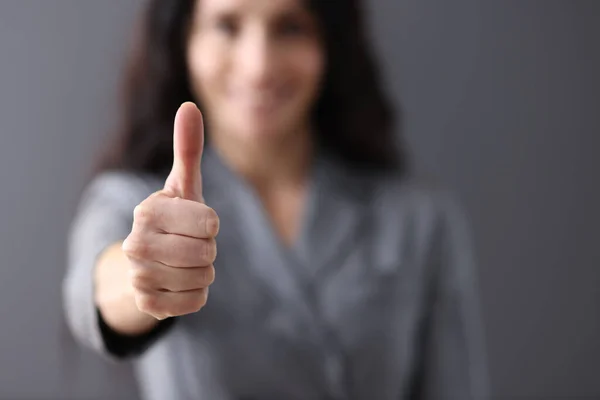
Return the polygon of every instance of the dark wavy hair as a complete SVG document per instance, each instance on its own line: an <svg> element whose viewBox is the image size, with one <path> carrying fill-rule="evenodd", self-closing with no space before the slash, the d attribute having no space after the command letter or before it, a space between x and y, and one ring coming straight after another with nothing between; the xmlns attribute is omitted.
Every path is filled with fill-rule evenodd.
<svg viewBox="0 0 600 400"><path fill-rule="evenodd" d="M315 15L322 31L327 63L320 94L313 109L313 120L316 143L351 167L405 171L406 158L397 136L396 124L399 119L384 92L364 24L360 0L306 0L310 11ZM196 0L148 0L130 56L123 84L122 114L117 136L100 163L99 170L116 169L147 173L164 174L170 169L173 160L172 145L172 128L175 114L179 106L186 101L198 102L192 93L185 56L187 39Z"/></svg>

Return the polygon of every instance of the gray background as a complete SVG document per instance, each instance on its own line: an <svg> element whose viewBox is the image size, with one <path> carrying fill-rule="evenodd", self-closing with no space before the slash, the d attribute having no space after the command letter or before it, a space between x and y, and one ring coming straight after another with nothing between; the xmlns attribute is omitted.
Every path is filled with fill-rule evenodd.
<svg viewBox="0 0 600 400"><path fill-rule="evenodd" d="M600 257L596 245L600 236L598 134L600 127L600 1L490 0L371 0L374 34L391 92L407 118L406 134L419 172L435 175L456 189L469 212L478 250L482 293L494 395L499 398L600 398ZM60 308L60 283L64 268L66 230L92 161L114 124L116 89L131 23L142 1L42 0L0 0L0 257L0 398L47 399L99 399L135 397L135 390L127 367L110 365L77 348L65 331Z"/></svg>

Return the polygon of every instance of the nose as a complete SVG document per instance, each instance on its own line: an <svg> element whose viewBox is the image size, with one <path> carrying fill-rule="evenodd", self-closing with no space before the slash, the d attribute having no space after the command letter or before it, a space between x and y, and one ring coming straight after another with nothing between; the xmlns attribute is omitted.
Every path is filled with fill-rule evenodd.
<svg viewBox="0 0 600 400"><path fill-rule="evenodd" d="M248 29L245 35L239 43L238 55L237 60L238 70L246 82L250 83L254 86L263 86L267 85L272 76L277 64L276 57L277 59L276 50L267 30L261 27L256 27L253 29Z"/></svg>

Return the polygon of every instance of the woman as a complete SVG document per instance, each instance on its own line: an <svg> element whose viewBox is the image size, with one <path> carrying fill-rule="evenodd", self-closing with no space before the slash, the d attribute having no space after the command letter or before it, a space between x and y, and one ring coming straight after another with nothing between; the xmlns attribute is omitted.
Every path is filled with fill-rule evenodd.
<svg viewBox="0 0 600 400"><path fill-rule="evenodd" d="M461 214L446 193L413 182L407 174L405 158L395 145L389 105L382 92L360 19L359 0L322 1L282 0L151 0L128 76L123 129L117 148L85 191L71 232L69 266L64 285L66 316L77 339L111 359L133 359L144 399L480 399L486 394L485 369L470 251Z"/></svg>

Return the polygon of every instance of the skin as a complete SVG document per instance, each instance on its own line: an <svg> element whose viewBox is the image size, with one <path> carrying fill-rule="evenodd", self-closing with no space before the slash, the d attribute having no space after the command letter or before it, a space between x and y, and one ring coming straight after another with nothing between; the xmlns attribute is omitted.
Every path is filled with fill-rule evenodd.
<svg viewBox="0 0 600 400"><path fill-rule="evenodd" d="M210 124L211 142L244 175L252 181L282 179L291 174L310 147L310 112L318 94L325 61L316 21L299 0L202 0L197 2L187 49L189 70L194 91ZM294 160L291 166L287 159L291 154ZM273 170L278 171L283 167L282 172L274 175ZM272 160L277 162L277 168L273 168ZM269 157L264 161L258 156Z"/></svg>
<svg viewBox="0 0 600 400"><path fill-rule="evenodd" d="M140 334L152 328L158 321L168 317L198 312L207 302L208 288L215 278L214 261L216 257L216 238L219 227L219 220L216 212L203 203L200 163L204 142L201 113L193 103L185 103L178 109L174 126L174 163L163 189L150 195L135 208L132 231L121 245L111 246L99 259L96 269L96 302L107 324L120 333L132 335Z"/></svg>
<svg viewBox="0 0 600 400"><path fill-rule="evenodd" d="M309 115L319 91L325 60L315 20L298 0L199 0L196 5L192 28L187 45L188 67L195 97L199 99L208 118L211 144L227 164L254 187L283 242L290 245L295 239L304 198L308 170L313 148ZM178 109L174 125L174 164L162 190L151 195L135 208L133 228L125 241L110 247L99 258L95 271L96 302L107 324L119 333L135 335L148 331L161 319L197 312L206 304L210 285L215 279L216 238L220 221L215 211L203 203L201 163L204 140L203 116L193 103L185 103Z"/></svg>

